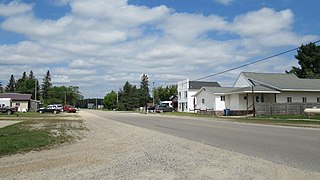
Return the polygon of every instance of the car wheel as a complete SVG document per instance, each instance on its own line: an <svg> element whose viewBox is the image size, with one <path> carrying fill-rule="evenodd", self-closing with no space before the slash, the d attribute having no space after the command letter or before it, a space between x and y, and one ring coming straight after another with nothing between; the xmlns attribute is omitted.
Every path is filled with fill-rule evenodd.
<svg viewBox="0 0 320 180"><path fill-rule="evenodd" d="M10 111L9 109L7 112L7 115L11 115L12 113L11 109Z"/></svg>
<svg viewBox="0 0 320 180"><path fill-rule="evenodd" d="M57 111L53 111L54 114L57 114Z"/></svg>
<svg viewBox="0 0 320 180"><path fill-rule="evenodd" d="M42 114L44 112L40 110L39 113Z"/></svg>

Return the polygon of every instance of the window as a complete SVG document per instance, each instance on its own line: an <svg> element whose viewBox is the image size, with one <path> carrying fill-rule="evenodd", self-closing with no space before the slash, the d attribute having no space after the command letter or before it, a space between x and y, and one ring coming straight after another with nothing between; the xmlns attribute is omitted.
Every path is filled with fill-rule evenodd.
<svg viewBox="0 0 320 180"><path fill-rule="evenodd" d="M221 101L225 101L225 96L221 96Z"/></svg>
<svg viewBox="0 0 320 180"><path fill-rule="evenodd" d="M180 91L178 97L179 95L179 99L181 99L181 93Z"/></svg>
<svg viewBox="0 0 320 180"><path fill-rule="evenodd" d="M16 106L20 106L20 103L16 103Z"/></svg>
<svg viewBox="0 0 320 180"><path fill-rule="evenodd" d="M320 97L317 97L317 102L320 103Z"/></svg>
<svg viewBox="0 0 320 180"><path fill-rule="evenodd" d="M188 96L187 97L187 92L186 90L184 94L185 96L183 97L187 98Z"/></svg>
<svg viewBox="0 0 320 180"><path fill-rule="evenodd" d="M292 103L292 97L287 97L287 101L288 103Z"/></svg>
<svg viewBox="0 0 320 180"><path fill-rule="evenodd" d="M202 99L202 104L205 104L205 99Z"/></svg>
<svg viewBox="0 0 320 180"><path fill-rule="evenodd" d="M302 97L302 102L306 103L307 102L307 98L306 97Z"/></svg>
<svg viewBox="0 0 320 180"><path fill-rule="evenodd" d="M256 102L259 102L260 101L260 97L258 96L256 96Z"/></svg>

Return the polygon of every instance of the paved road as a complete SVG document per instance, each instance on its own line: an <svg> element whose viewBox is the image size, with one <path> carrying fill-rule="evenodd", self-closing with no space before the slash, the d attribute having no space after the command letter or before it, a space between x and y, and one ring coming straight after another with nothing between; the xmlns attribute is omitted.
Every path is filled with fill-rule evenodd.
<svg viewBox="0 0 320 180"><path fill-rule="evenodd" d="M131 113L120 113L96 111L95 114L102 117L107 117L113 120L158 131L196 141L216 147L233 151L260 158L285 165L297 168L320 172L320 129L315 129L271 126L267 125L258 125L220 121L210 119L182 117L174 117L158 115L146 115Z"/></svg>

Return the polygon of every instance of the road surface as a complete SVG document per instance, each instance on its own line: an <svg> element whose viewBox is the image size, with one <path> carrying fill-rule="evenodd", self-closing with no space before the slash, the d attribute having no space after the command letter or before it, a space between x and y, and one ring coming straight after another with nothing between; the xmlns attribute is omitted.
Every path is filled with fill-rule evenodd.
<svg viewBox="0 0 320 180"><path fill-rule="evenodd" d="M100 111L95 112L95 114L103 117L133 125L146 128L196 141L216 147L229 150L264 159L270 161L283 164L288 166L320 172L320 129L290 127L263 125L259 125L240 123L221 121L211 119L182 117L174 117L158 115L147 115L131 113L111 113Z"/></svg>

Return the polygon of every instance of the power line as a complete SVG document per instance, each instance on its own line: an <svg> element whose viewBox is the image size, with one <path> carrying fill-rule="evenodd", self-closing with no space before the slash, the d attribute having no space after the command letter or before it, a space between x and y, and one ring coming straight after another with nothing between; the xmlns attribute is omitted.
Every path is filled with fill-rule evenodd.
<svg viewBox="0 0 320 180"><path fill-rule="evenodd" d="M193 81L198 81L204 79L215 76L228 72L241 68L247 66L261 62L276 57L299 49L299 47L298 47L285 51L281 52L274 55L269 56L261 59L259 59L255 61L248 63L238 66L222 71L217 73L213 74L200 78L199 78ZM318 41L310 42L314 44L315 44L319 42L320 42L320 40L316 40Z"/></svg>

